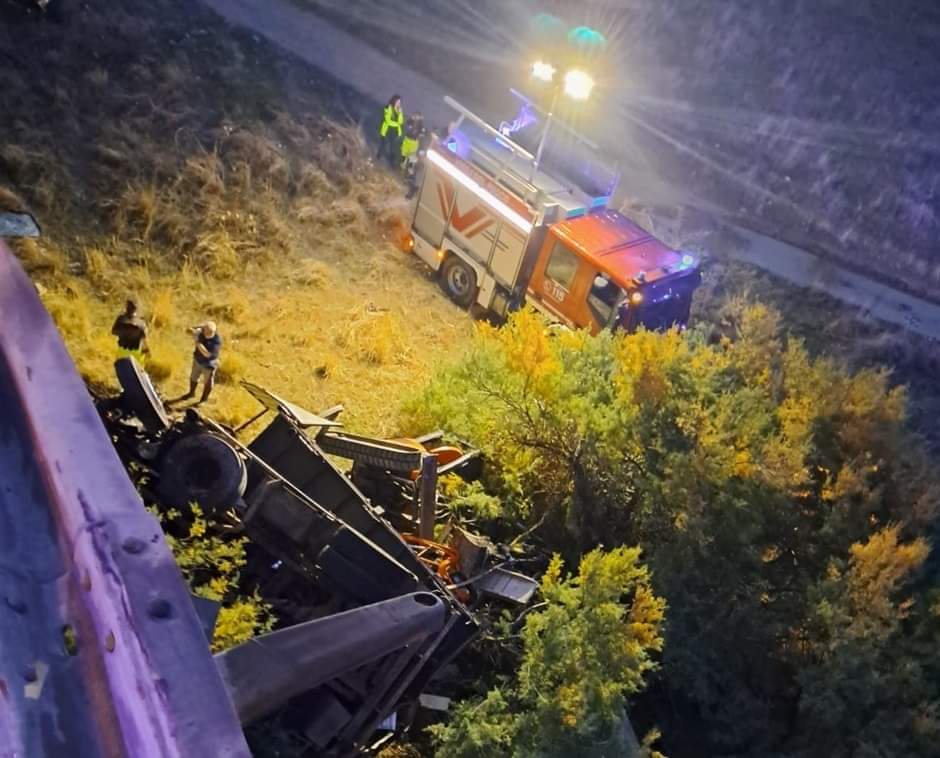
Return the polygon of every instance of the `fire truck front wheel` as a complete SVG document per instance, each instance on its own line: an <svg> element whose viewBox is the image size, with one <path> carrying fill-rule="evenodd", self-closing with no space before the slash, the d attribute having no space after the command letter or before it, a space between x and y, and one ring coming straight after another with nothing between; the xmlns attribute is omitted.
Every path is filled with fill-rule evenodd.
<svg viewBox="0 0 940 758"><path fill-rule="evenodd" d="M450 255L444 263L440 272L440 283L442 288L455 303L462 307L467 307L476 299L477 285L477 277L473 269L465 262L455 255Z"/></svg>

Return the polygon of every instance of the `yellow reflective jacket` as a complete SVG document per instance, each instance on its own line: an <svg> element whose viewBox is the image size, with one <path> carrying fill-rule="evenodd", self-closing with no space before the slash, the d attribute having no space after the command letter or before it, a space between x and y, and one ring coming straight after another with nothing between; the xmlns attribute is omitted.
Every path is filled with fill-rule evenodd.
<svg viewBox="0 0 940 758"><path fill-rule="evenodd" d="M417 153L419 148L419 140L406 136L402 139L401 151L402 159L406 160L411 156Z"/></svg>
<svg viewBox="0 0 940 758"><path fill-rule="evenodd" d="M397 111L393 106L389 105L384 108L384 116L380 131L380 137L385 138L390 128L396 131L399 138L402 136L402 132L404 121L404 115L403 111Z"/></svg>

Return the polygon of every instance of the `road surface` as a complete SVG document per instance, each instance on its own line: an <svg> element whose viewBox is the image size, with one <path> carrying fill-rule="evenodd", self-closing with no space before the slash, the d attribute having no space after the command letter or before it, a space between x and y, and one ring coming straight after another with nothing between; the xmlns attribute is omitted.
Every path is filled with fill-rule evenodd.
<svg viewBox="0 0 940 758"><path fill-rule="evenodd" d="M430 123L449 123L455 115L443 103L444 90L439 84L403 65L316 15L299 7L289 0L202 0L230 23L253 31L348 85L376 103L384 103L392 93L400 93L406 103L418 103ZM916 297L828 262L807 251L746 229L734 228L734 232L743 242L721 252L731 257L757 266L796 285L819 289L859 309L861 317L876 319L940 341L940 306Z"/></svg>

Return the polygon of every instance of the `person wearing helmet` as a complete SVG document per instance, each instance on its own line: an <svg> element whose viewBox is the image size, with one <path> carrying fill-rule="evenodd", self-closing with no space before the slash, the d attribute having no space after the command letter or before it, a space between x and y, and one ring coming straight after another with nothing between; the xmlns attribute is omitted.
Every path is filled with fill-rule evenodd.
<svg viewBox="0 0 940 758"><path fill-rule="evenodd" d="M420 157L426 146L427 130L424 125L424 120L421 113L416 113L409 117L405 125L401 151L401 165L408 187L407 199L412 198L417 192L418 187L417 176Z"/></svg>

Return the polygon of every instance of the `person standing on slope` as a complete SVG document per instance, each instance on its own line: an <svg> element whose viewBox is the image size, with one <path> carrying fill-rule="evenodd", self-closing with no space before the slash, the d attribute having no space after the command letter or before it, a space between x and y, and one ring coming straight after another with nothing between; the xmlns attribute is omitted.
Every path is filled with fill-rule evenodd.
<svg viewBox="0 0 940 758"><path fill-rule="evenodd" d="M402 109L401 97L396 94L391 97L384 109L382 122L379 133L380 139L378 158L386 161L390 168L396 169L400 166L401 152L401 141L403 136L404 116Z"/></svg>
<svg viewBox="0 0 940 758"><path fill-rule="evenodd" d="M215 375L219 365L222 340L218 333L216 324L212 321L207 322L190 330L194 338L194 349L189 392L180 399L189 399L194 396L200 378L204 378L204 385L200 403L204 403L208 400L214 385Z"/></svg>
<svg viewBox="0 0 940 758"><path fill-rule="evenodd" d="M139 315L136 303L129 299L126 303L124 312L117 317L112 327L111 332L117 339L120 354L124 356L131 355L139 360L149 351L146 344L147 332L147 325Z"/></svg>
<svg viewBox="0 0 940 758"><path fill-rule="evenodd" d="M418 192L418 163L425 147L427 131L424 125L422 113L415 113L408 118L404 128L404 136L401 143L401 164L408 189L405 199L410 199Z"/></svg>

